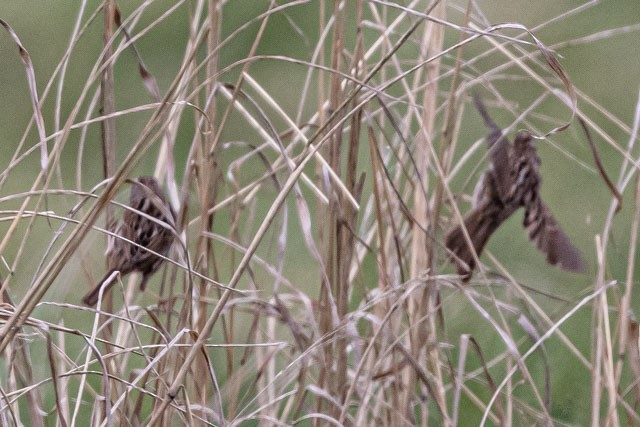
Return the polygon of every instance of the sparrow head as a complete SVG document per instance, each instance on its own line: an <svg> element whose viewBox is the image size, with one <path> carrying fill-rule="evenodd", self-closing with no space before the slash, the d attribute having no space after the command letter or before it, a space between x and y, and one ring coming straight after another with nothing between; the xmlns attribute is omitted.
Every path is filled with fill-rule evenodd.
<svg viewBox="0 0 640 427"><path fill-rule="evenodd" d="M531 135L528 131L520 130L516 135L514 142L514 148L519 152L524 152L530 150L535 150L535 147L533 145L533 139Z"/></svg>

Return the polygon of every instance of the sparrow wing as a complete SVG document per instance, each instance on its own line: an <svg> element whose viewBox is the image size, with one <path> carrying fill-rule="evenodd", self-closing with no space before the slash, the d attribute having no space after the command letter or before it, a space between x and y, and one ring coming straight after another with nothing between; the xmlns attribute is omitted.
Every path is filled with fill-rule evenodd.
<svg viewBox="0 0 640 427"><path fill-rule="evenodd" d="M505 201L512 184L512 178L510 174L511 152L512 148L507 137L503 135L502 131L491 118L488 113L484 104L478 94L474 93L473 96L474 103L486 126L488 131L488 135L486 141L490 157L491 164L495 177L496 189L501 200Z"/></svg>
<svg viewBox="0 0 640 427"><path fill-rule="evenodd" d="M542 252L546 254L546 259L549 264L558 266L566 271L579 272L584 272L584 265L580 253L571 242L569 238L561 228L549 209L539 197L536 203L533 203L531 207L527 208L525 215L524 225L529 234L529 238L536 243L537 248Z"/></svg>

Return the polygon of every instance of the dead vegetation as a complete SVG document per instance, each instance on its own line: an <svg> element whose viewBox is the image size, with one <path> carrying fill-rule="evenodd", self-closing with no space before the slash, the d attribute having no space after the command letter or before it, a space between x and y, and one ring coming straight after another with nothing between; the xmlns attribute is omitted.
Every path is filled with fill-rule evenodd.
<svg viewBox="0 0 640 427"><path fill-rule="evenodd" d="M0 308L0 415L3 425L389 425L640 425L640 357L633 289L640 201L636 139L640 108L631 124L596 102L565 70L557 49L590 44L637 31L637 24L549 43L537 32L588 12L596 2L569 9L531 29L523 24L493 24L478 3L373 0L258 2L244 10L232 1L145 3L122 12L114 0L105 0L95 10L79 2L71 25L54 35L69 40L51 75L38 74L19 28L5 20L3 43L17 45L24 67L6 68L3 73L26 73L31 110L22 135L4 143L0 177L0 273L3 302ZM469 107L469 92L481 92L507 133L524 128L541 139L544 187L589 266L584 276L556 271L527 244L526 234L513 222L490 243L471 282L464 285L447 259L443 236L469 212L469 195L487 162L479 116ZM114 231L130 178L152 174L162 182L175 213L177 239L165 263L141 294L137 275L128 276L90 310L79 299L104 273L105 237ZM77 70L76 60L99 32L103 40L88 69ZM593 133L593 153L577 119Z"/></svg>

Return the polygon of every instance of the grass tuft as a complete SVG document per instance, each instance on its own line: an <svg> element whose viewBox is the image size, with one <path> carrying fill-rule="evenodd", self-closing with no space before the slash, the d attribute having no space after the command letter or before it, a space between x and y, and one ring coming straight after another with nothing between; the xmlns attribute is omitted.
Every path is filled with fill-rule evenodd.
<svg viewBox="0 0 640 427"><path fill-rule="evenodd" d="M518 19L488 3L410 0L256 2L250 8L240 2L202 1L126 5L107 0L98 5L77 5L73 15L41 18L56 29L48 39L32 36L34 23L10 6L0 6L7 49L2 50L7 93L0 151L0 414L1 425L389 425L640 425L640 365L635 276L640 206L636 137L640 123L640 95L610 76L616 68L591 71L605 50L617 68L633 55L639 24L600 10L596 1L547 14L547 1L518 10ZM569 274L546 264L516 219L507 221L492 237L469 284L455 274L444 245L444 235L469 213L474 184L488 165L481 119L469 105L471 92L481 93L497 123L510 135L525 128L538 137L544 196L588 264L587 274ZM176 241L164 265L141 293L137 274L122 278L96 309L82 306L79 298L104 274L104 248L125 208L128 179L153 174L163 185L176 216ZM637 67L626 67L629 75L637 77ZM630 50L616 47L623 37ZM574 48L587 53L576 60Z"/></svg>

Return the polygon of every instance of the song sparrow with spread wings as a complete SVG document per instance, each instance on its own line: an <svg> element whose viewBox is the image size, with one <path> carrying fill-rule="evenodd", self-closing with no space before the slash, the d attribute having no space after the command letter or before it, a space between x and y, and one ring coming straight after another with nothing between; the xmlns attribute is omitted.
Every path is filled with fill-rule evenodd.
<svg viewBox="0 0 640 427"><path fill-rule="evenodd" d="M144 290L148 279L158 269L164 260L152 252L165 256L168 252L174 239L175 216L165 199L159 184L155 178L143 176L132 182L129 205L133 210L125 210L123 217L116 231L116 236L110 236L107 252L107 262L108 272L100 282L88 293L83 298L83 303L88 306L93 306L97 303L101 288L106 285L104 292L108 291L116 282L115 278L107 281L116 270L123 276L135 271L141 272L143 276L139 289ZM138 211L161 222L156 222L138 213ZM140 246L133 245L130 241Z"/></svg>
<svg viewBox="0 0 640 427"><path fill-rule="evenodd" d="M584 270L580 254L560 227L541 197L539 191L541 180L539 168L540 162L532 137L528 132L522 131L517 134L512 145L489 116L479 96L474 96L475 104L489 131L487 142L491 166L481 179L472 211L464 218L464 226L468 232L476 255L480 255L488 240L495 230L520 207L524 207L525 213L523 226L528 230L530 239L536 242L538 249L545 253L547 262L553 265L557 264L566 271L580 272ZM457 226L446 236L446 245L455 264L457 271L465 281L469 280L476 264L472 251L464 236L461 226Z"/></svg>

